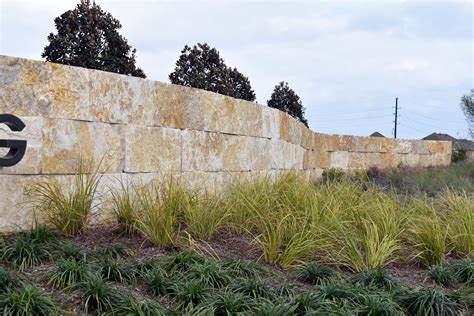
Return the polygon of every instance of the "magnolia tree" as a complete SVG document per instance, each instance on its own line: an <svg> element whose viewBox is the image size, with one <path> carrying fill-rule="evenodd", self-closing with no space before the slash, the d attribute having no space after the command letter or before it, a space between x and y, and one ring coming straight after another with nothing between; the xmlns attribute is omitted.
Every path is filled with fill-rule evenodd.
<svg viewBox="0 0 474 316"><path fill-rule="evenodd" d="M245 100L254 101L256 97L248 78L246 77L235 68L228 67L220 56L219 51L205 43L199 43L191 47L187 45L182 49L180 57L176 62L175 70L169 75L170 83L202 89Z"/></svg>
<svg viewBox="0 0 474 316"><path fill-rule="evenodd" d="M118 31L121 27L121 23L109 13L102 10L98 5L87 0L82 0L74 10L67 11L54 20L57 34L50 33L48 37L49 44L46 46L42 55L47 61L81 67L106 71L145 78L143 70L137 67L135 57L136 50L131 48L127 41Z"/></svg>
<svg viewBox="0 0 474 316"><path fill-rule="evenodd" d="M304 116L305 112L305 108L303 107L302 102L297 94L289 87L287 82L281 82L277 85L276 85L271 96L270 100L267 101L267 106L278 109L285 112L289 114L296 119L301 122L306 126L308 126L308 122Z"/></svg>

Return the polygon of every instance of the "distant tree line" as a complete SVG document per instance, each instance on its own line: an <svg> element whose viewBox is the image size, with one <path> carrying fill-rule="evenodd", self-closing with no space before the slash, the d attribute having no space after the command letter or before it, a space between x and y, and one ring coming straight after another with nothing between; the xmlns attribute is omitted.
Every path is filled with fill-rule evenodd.
<svg viewBox="0 0 474 316"><path fill-rule="evenodd" d="M48 37L49 44L45 47L42 56L46 61L146 78L145 72L136 65L136 51L118 31L121 27L120 22L94 2L87 0L81 0L75 9L67 11L54 20L57 33L50 33ZM227 66L216 48L211 47L206 43L198 43L192 47L185 45L176 63L175 69L169 76L171 83L186 86L207 90L240 99L251 101L256 101L256 96L249 79L234 67ZM307 126L307 121L304 116L305 110L299 97L285 82L281 82L275 86L267 105L280 110L286 112Z"/></svg>

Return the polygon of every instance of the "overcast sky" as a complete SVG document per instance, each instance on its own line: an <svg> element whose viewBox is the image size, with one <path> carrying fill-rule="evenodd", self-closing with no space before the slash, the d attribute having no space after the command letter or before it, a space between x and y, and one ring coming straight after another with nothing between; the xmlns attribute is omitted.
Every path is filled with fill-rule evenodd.
<svg viewBox="0 0 474 316"><path fill-rule="evenodd" d="M250 79L259 103L265 104L277 82L286 80L302 99L310 127L314 130L326 133L365 135L378 131L387 136L392 135L394 98L399 97L400 113L399 138L420 138L432 132L448 133L456 137L467 137L467 125L459 105L461 96L474 87L473 1L317 1L116 1L97 0L103 9L111 12L123 25L121 32L137 51L137 62L150 79L169 82L168 77L184 45L206 42L218 49L227 64L237 68ZM53 19L69 9L73 9L78 1L60 0L42 0L26 1L0 0L0 54L40 60L49 33L55 31Z"/></svg>

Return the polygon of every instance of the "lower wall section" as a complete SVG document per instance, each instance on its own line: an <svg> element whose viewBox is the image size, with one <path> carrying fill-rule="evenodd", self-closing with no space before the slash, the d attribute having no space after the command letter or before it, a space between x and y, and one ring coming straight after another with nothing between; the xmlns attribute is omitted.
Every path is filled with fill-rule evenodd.
<svg viewBox="0 0 474 316"><path fill-rule="evenodd" d="M12 132L4 125L0 125L0 139L27 139L28 145L24 159L14 167L0 169L0 232L26 227L31 223L32 211L25 203L25 186L33 182L45 180L56 180L67 186L72 182L74 172L81 158L91 162L103 176L100 186L101 209L97 211L94 221L105 221L109 216L107 198L110 189L119 184L119 180L142 183L171 176L183 179L192 187L218 189L235 180L260 175L273 175L290 170L315 179L327 168L338 168L346 170L366 169L372 167L383 168L445 166L451 161L451 142L407 140L322 134L314 132L287 114L269 107L201 90L94 70L4 56L0 56L0 114L14 114L24 121L26 128L20 132ZM0 148L0 156L6 153L5 148Z"/></svg>

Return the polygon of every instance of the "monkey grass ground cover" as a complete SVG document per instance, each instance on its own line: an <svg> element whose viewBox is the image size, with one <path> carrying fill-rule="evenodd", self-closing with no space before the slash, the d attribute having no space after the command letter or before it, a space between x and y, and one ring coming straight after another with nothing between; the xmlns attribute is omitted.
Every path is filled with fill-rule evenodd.
<svg viewBox="0 0 474 316"><path fill-rule="evenodd" d="M96 227L88 226L97 185L100 177L81 168L71 191L51 183L34 183L29 190L30 203L46 220L48 226L37 224L32 230L4 236L0 239L0 311L6 315L105 315L427 315L468 315L474 312L474 206L472 192L448 186L428 195L417 189L416 193L395 189L366 175L349 178L329 170L321 182L314 183L290 174L239 182L219 193L192 190L173 180L145 186L122 184L121 189L111 193L118 224ZM472 168L467 165L448 168ZM449 183L456 183L450 175ZM450 173L445 168L439 173Z"/></svg>

